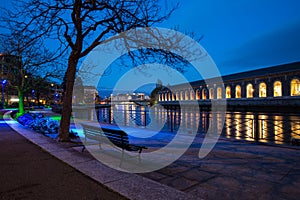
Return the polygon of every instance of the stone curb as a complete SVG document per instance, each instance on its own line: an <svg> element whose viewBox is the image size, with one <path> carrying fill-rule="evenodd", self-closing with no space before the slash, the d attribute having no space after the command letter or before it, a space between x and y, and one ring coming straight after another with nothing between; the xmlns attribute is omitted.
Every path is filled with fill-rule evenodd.
<svg viewBox="0 0 300 200"><path fill-rule="evenodd" d="M169 199L178 199L182 200L189 199L195 199L196 197L146 178L138 175L119 171L108 167L97 160L87 153L83 153L74 149L74 148L66 146L31 130L14 121L9 114L13 111L9 111L4 114L3 118L8 125L18 133L47 152L96 181L101 184L106 186L116 192L130 199L164 200Z"/></svg>

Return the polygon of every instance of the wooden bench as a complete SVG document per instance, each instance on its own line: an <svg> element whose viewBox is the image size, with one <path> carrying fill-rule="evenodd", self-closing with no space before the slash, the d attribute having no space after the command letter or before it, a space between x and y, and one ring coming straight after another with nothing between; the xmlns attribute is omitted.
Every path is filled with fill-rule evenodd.
<svg viewBox="0 0 300 200"><path fill-rule="evenodd" d="M130 144L127 133L121 130L117 130L113 129L103 128L87 125L82 125L85 137L84 141L86 145L87 139L95 140L99 142L100 149L102 143L110 144L119 148L123 151L125 150L128 151L135 151L139 153L140 154L141 153L143 149L147 149L147 147L133 144ZM85 148L85 146L84 145L82 151L83 152Z"/></svg>

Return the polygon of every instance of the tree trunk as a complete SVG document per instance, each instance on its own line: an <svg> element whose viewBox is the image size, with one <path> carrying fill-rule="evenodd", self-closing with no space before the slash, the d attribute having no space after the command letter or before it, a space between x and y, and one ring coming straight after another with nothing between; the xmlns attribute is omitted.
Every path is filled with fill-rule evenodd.
<svg viewBox="0 0 300 200"><path fill-rule="evenodd" d="M76 68L79 58L74 51L72 51L68 61L68 67L66 77L66 89L64 92L63 104L62 113L62 117L60 123L60 127L59 131L58 140L62 142L70 140L69 135L70 121L72 109L73 88L74 84L75 76L76 72Z"/></svg>
<svg viewBox="0 0 300 200"><path fill-rule="evenodd" d="M18 115L24 114L25 113L24 108L24 94L22 90L18 88L17 90L18 90L19 105L19 108Z"/></svg>
<svg viewBox="0 0 300 200"><path fill-rule="evenodd" d="M38 106L39 109L41 105L40 100L40 93L38 91L36 97L37 98Z"/></svg>

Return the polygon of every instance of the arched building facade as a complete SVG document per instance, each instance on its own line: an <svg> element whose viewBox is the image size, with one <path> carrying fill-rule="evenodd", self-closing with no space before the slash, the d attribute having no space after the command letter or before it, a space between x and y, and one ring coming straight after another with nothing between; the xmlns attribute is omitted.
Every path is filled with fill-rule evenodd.
<svg viewBox="0 0 300 200"><path fill-rule="evenodd" d="M223 83L215 82L213 78L208 81L210 83L214 83L209 85L203 80L191 82L192 89L186 89L189 88L186 84L182 84L170 86L161 90L159 94L160 103L170 103L178 101L208 101L213 99L217 99L240 100L248 100L250 101L262 99L291 99L295 97L300 97L300 62L287 64L239 73L223 76ZM169 97L174 95L174 99Z"/></svg>

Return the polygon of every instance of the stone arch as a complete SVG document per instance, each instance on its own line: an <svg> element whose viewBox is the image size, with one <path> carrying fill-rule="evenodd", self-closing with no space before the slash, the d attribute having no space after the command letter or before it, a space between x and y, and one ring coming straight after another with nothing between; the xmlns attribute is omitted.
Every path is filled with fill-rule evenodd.
<svg viewBox="0 0 300 200"><path fill-rule="evenodd" d="M241 86L240 85L236 85L235 90L235 98L241 98Z"/></svg>
<svg viewBox="0 0 300 200"><path fill-rule="evenodd" d="M300 94L300 83L299 79L296 79L296 78L292 80L290 86L291 91L290 89L290 95L293 96L299 96Z"/></svg>
<svg viewBox="0 0 300 200"><path fill-rule="evenodd" d="M214 99L214 88L210 88L209 91L209 99Z"/></svg>
<svg viewBox="0 0 300 200"><path fill-rule="evenodd" d="M184 91L180 91L180 100L185 100L184 97Z"/></svg>
<svg viewBox="0 0 300 200"><path fill-rule="evenodd" d="M204 88L202 90L202 99L207 99L207 90L208 89Z"/></svg>
<svg viewBox="0 0 300 200"><path fill-rule="evenodd" d="M275 81L273 85L273 96L276 97L282 96L282 85L281 81Z"/></svg>
<svg viewBox="0 0 300 200"><path fill-rule="evenodd" d="M226 86L226 98L231 98L231 87L230 86Z"/></svg>
<svg viewBox="0 0 300 200"><path fill-rule="evenodd" d="M253 86L250 82L248 85L247 83L246 90L246 98L253 98L253 93L254 91Z"/></svg>
<svg viewBox="0 0 300 200"><path fill-rule="evenodd" d="M185 92L185 100L189 100L189 91L187 89Z"/></svg>
<svg viewBox="0 0 300 200"><path fill-rule="evenodd" d="M217 99L222 99L222 87L217 87Z"/></svg>
<svg viewBox="0 0 300 200"><path fill-rule="evenodd" d="M196 100L200 100L201 99L200 90L198 88L196 91Z"/></svg>
<svg viewBox="0 0 300 200"><path fill-rule="evenodd" d="M195 94L194 90L191 90L190 93L190 100L195 100Z"/></svg>
<svg viewBox="0 0 300 200"><path fill-rule="evenodd" d="M265 82L261 82L259 85L259 97L267 97L267 86Z"/></svg>

